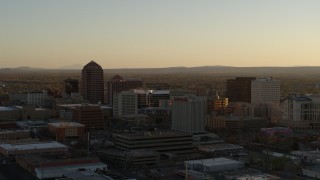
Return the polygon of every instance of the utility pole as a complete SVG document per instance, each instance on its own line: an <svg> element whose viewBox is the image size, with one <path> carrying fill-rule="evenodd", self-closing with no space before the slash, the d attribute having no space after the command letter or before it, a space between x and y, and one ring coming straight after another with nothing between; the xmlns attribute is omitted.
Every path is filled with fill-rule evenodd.
<svg viewBox="0 0 320 180"><path fill-rule="evenodd" d="M185 177L186 175L186 180L188 180L188 168L187 167L188 163L186 162L185 163L186 169L186 173Z"/></svg>
<svg viewBox="0 0 320 180"><path fill-rule="evenodd" d="M87 158L89 158L89 154L90 142L90 131L88 131L88 135L87 140L88 141L87 146Z"/></svg>

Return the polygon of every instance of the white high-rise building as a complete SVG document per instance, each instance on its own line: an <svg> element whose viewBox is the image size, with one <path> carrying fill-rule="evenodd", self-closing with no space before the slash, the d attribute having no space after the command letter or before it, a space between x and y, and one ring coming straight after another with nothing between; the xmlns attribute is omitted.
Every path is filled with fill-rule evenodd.
<svg viewBox="0 0 320 180"><path fill-rule="evenodd" d="M202 97L190 96L191 97L179 98L175 98L173 102L172 111L172 129L191 133L201 133L205 132L206 112L206 99Z"/></svg>
<svg viewBox="0 0 320 180"><path fill-rule="evenodd" d="M260 79L252 80L251 83L251 104L255 105L257 104L266 103L275 104L279 104L280 102L280 82L279 80L275 80L271 78L258 78Z"/></svg>
<svg viewBox="0 0 320 180"><path fill-rule="evenodd" d="M114 94L113 101L113 116L119 118L126 115L137 115L138 113L138 97L136 93L128 91L123 91L123 92L116 94Z"/></svg>

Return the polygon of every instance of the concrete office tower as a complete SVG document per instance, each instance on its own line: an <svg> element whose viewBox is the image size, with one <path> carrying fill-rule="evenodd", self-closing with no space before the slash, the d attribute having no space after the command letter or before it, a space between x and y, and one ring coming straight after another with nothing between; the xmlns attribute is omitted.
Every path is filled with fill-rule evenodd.
<svg viewBox="0 0 320 180"><path fill-rule="evenodd" d="M114 95L121 92L130 90L142 87L143 85L143 81L140 79L135 79L133 78L129 79L125 79L122 77L118 75L116 75L110 79L107 83L107 95L108 99L107 100L108 104L113 104L113 99Z"/></svg>
<svg viewBox="0 0 320 180"><path fill-rule="evenodd" d="M280 100L280 82L279 80L275 80L271 78L258 78L260 79L253 80L251 83L251 103L255 105L263 103L278 104L279 106Z"/></svg>
<svg viewBox="0 0 320 180"><path fill-rule="evenodd" d="M133 92L125 91L114 95L113 102L113 116L119 118L128 115L137 115L138 113L138 95Z"/></svg>
<svg viewBox="0 0 320 180"><path fill-rule="evenodd" d="M108 104L112 105L113 104L113 100L114 94L122 92L127 90L127 86L126 82L123 77L119 76L120 75L116 75L110 79L107 83L107 92L108 100Z"/></svg>
<svg viewBox="0 0 320 180"><path fill-rule="evenodd" d="M79 83L77 79L67 79L63 82L65 82L65 93L69 95L71 95L71 93L78 93L79 91L78 85Z"/></svg>
<svg viewBox="0 0 320 180"><path fill-rule="evenodd" d="M175 98L173 102L172 113L172 129L191 133L201 133L205 132L206 114L206 102L205 98L193 96L189 96L191 97L181 98Z"/></svg>
<svg viewBox="0 0 320 180"><path fill-rule="evenodd" d="M104 101L104 86L103 75L103 71L102 67L95 62L93 60L83 67L82 72L82 91L81 93L84 99L90 101L88 102L96 104L99 103L103 103Z"/></svg>
<svg viewBox="0 0 320 180"><path fill-rule="evenodd" d="M254 77L236 77L236 79L228 79L227 82L226 97L228 98L229 102L244 102L251 103L251 81L257 79Z"/></svg>

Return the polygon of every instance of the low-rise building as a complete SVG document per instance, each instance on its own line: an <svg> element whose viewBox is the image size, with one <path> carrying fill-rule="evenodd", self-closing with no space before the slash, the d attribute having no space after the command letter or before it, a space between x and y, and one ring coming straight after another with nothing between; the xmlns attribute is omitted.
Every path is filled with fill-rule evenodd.
<svg viewBox="0 0 320 180"><path fill-rule="evenodd" d="M268 122L267 118L263 117L250 117L232 116L228 116L225 121L226 129L229 130L254 130L263 128L267 127L269 122Z"/></svg>
<svg viewBox="0 0 320 180"><path fill-rule="evenodd" d="M244 152L244 151L243 147L238 145L225 143L218 143L220 144L202 145L198 146L198 149L203 152L208 153L209 153L216 156L225 155L238 155Z"/></svg>
<svg viewBox="0 0 320 180"><path fill-rule="evenodd" d="M320 179L320 169L317 167L312 167L310 168L303 168L302 170L302 174L307 177L318 179Z"/></svg>
<svg viewBox="0 0 320 180"><path fill-rule="evenodd" d="M102 170L107 170L107 165L103 163L98 159L94 158L67 159L58 159L50 157L46 157L37 155L32 155L30 156L20 156L16 158L17 164L34 175L36 177L39 179L51 179L65 177L67 174L79 171L79 169L83 171L95 171L99 169Z"/></svg>
<svg viewBox="0 0 320 180"><path fill-rule="evenodd" d="M212 158L210 159L190 160L184 162L186 169L190 169L202 172L211 172L228 171L241 169L244 167L244 163L242 162L226 158Z"/></svg>
<svg viewBox="0 0 320 180"><path fill-rule="evenodd" d="M193 137L193 144L197 146L198 145L202 145L213 144L222 143L225 141L222 139L217 135L213 133L206 133L204 134L194 134Z"/></svg>
<svg viewBox="0 0 320 180"><path fill-rule="evenodd" d="M28 138L30 137L30 131L26 130L0 130L0 143L3 140L14 140Z"/></svg>
<svg viewBox="0 0 320 180"><path fill-rule="evenodd" d="M74 122L59 122L57 123L48 123L48 131L53 134L57 141L72 140L80 139L84 137L86 134L85 130L85 126L82 124Z"/></svg>
<svg viewBox="0 0 320 180"><path fill-rule="evenodd" d="M12 107L6 107L2 106L4 107L0 107L0 121L14 121L18 120L21 116L21 112L18 108Z"/></svg>
<svg viewBox="0 0 320 180"><path fill-rule="evenodd" d="M130 134L115 134L115 144L117 148L128 151L145 149L150 150L154 150L163 153L182 154L186 154L194 152L194 149L192 135L193 134L176 131L156 131L152 132L148 131L149 132Z"/></svg>
<svg viewBox="0 0 320 180"><path fill-rule="evenodd" d="M18 127L25 130L29 130L31 132L35 135L37 135L40 131L48 128L48 123L44 121L20 121L16 122Z"/></svg>
<svg viewBox="0 0 320 180"><path fill-rule="evenodd" d="M290 128L282 127L274 127L272 128L263 128L261 129L261 133L266 135L269 136L279 135L284 136L290 136L292 134L292 130Z"/></svg>
<svg viewBox="0 0 320 180"><path fill-rule="evenodd" d="M320 151L316 150L317 151L293 151L291 152L291 156L300 158L301 160L302 161L308 163L320 163Z"/></svg>
<svg viewBox="0 0 320 180"><path fill-rule="evenodd" d="M133 168L137 168L146 167L159 164L158 163L160 158L160 154L158 152L150 150L139 150L125 151L118 149L105 149L107 150L99 151L98 154L99 158L118 164L118 165Z"/></svg>
<svg viewBox="0 0 320 180"><path fill-rule="evenodd" d="M283 101L282 106L284 112L282 120L279 123L279 125L299 129L309 129L320 128L320 95L292 95L288 97Z"/></svg>
<svg viewBox="0 0 320 180"><path fill-rule="evenodd" d="M54 141L50 142L41 142L33 143L13 144L0 144L0 153L5 156L8 157L14 157L18 155L37 154L66 154L68 150L68 147L64 145Z"/></svg>

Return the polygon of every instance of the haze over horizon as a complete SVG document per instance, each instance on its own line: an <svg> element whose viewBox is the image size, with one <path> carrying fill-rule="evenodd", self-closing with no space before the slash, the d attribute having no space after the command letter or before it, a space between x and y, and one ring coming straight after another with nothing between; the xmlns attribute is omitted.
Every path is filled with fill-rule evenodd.
<svg viewBox="0 0 320 180"><path fill-rule="evenodd" d="M0 68L8 68L26 66L38 68L58 68L75 64L84 65L93 59L105 69L132 68L191 67L206 66L265 67L320 66L320 35L319 11L320 1L314 0L305 1L295 0L281 0L257 1L253 0L231 1L206 0L200 1L183 0L169 1L149 1L145 0L129 1L97 1L93 3L85 0L69 1L37 1L33 0L25 1L12 0L0 2L0 22L2 23L0 31Z"/></svg>

